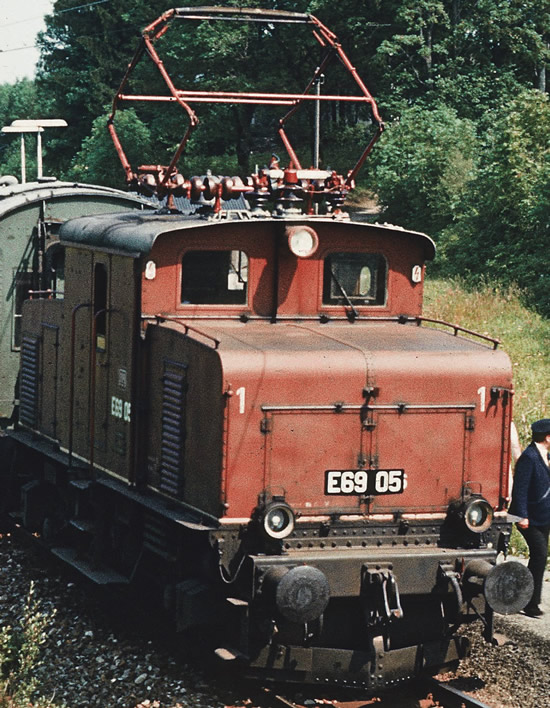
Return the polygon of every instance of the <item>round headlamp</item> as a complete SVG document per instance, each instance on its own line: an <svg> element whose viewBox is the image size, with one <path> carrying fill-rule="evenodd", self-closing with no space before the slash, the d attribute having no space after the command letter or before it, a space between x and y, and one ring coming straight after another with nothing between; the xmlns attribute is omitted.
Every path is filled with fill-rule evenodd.
<svg viewBox="0 0 550 708"><path fill-rule="evenodd" d="M467 502L464 511L464 521L468 529L475 533L483 533L491 526L493 519L494 512L490 504L484 498L476 498Z"/></svg>
<svg viewBox="0 0 550 708"><path fill-rule="evenodd" d="M318 248L319 242L317 234L312 228L305 226L287 228L287 236L289 248L294 255L301 258L307 258L314 254Z"/></svg>
<svg viewBox="0 0 550 708"><path fill-rule="evenodd" d="M268 537L275 539L283 539L290 535L294 529L295 519L294 513L289 505L284 502L273 502L266 507L262 517L262 526L263 530Z"/></svg>

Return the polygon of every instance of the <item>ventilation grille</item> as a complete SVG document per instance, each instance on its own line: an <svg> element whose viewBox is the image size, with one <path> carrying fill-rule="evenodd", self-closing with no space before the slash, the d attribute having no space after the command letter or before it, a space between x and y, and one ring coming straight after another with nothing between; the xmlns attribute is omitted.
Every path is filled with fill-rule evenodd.
<svg viewBox="0 0 550 708"><path fill-rule="evenodd" d="M20 422L32 428L36 428L38 423L39 363L39 346L37 338L24 337L22 344L21 365L19 391L20 406L19 417Z"/></svg>
<svg viewBox="0 0 550 708"><path fill-rule="evenodd" d="M175 556L173 540L170 530L165 520L155 516L146 512L143 519L143 546L156 555L167 560L173 560Z"/></svg>
<svg viewBox="0 0 550 708"><path fill-rule="evenodd" d="M183 491L183 475L185 432L185 413L186 371L184 367L171 364L170 370L166 370L163 379L162 408L161 459L160 474L160 489L168 494L181 498Z"/></svg>

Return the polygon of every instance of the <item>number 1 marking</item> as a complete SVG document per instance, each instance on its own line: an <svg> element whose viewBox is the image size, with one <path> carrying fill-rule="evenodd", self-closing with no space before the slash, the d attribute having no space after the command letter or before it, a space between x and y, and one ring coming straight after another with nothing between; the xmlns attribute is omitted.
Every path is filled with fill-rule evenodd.
<svg viewBox="0 0 550 708"><path fill-rule="evenodd" d="M238 396L239 400L239 412L240 414L244 414L245 410L245 387L241 387L236 390L236 395Z"/></svg>

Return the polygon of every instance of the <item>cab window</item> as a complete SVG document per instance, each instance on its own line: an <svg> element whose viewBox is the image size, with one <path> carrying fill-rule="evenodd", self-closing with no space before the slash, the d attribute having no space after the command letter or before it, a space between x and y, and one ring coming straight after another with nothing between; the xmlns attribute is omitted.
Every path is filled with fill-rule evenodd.
<svg viewBox="0 0 550 708"><path fill-rule="evenodd" d="M244 252L238 250L224 251L211 250L207 251L189 251L182 258L182 277L181 300L182 304L219 304L232 305L247 304L248 258Z"/></svg>
<svg viewBox="0 0 550 708"><path fill-rule="evenodd" d="M106 326L107 298L107 270L105 265L101 263L96 263L94 270L94 314L96 330L96 347L98 351L106 351L106 335L107 331Z"/></svg>
<svg viewBox="0 0 550 708"><path fill-rule="evenodd" d="M339 252L331 254L324 259L323 305L345 305L349 302L356 305L384 305L386 300L387 263L384 257L380 254Z"/></svg>
<svg viewBox="0 0 550 708"><path fill-rule="evenodd" d="M23 302L29 298L29 292L33 287L33 273L29 271L16 271L14 274L14 295L12 299L13 307L12 351L19 351L21 347L22 332L21 328L22 320L22 314Z"/></svg>

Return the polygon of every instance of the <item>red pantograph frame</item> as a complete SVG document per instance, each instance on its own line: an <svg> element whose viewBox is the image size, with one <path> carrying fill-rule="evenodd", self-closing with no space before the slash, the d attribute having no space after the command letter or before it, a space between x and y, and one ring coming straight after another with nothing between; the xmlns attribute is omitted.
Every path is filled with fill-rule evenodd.
<svg viewBox="0 0 550 708"><path fill-rule="evenodd" d="M143 30L140 43L127 69L113 102L112 112L108 121L108 128L129 183L137 178L124 151L114 125L115 115L121 103L138 101L157 102L177 102L187 113L189 121L186 131L167 168L162 168L161 188L168 188L169 181L177 172L177 164L193 131L199 125L199 119L189 103L247 103L259 105L273 105L290 106L290 110L280 119L278 132L290 159L290 167L298 170L303 169L284 129L286 123L304 101L342 101L369 104L376 130L355 165L347 175L345 186L350 189L365 160L383 131L384 126L375 101L342 48L336 35L311 14L248 8L198 7L193 8L174 8L165 12ZM302 94L278 93L230 92L184 90L176 88L153 44L166 33L173 19L194 20L223 20L312 25L313 36L322 47L327 49L324 57ZM161 75L171 95L141 95L124 93L131 74L145 53L150 57ZM359 88L360 96L309 94L335 55L348 71ZM141 166L138 171L150 171L151 166Z"/></svg>

